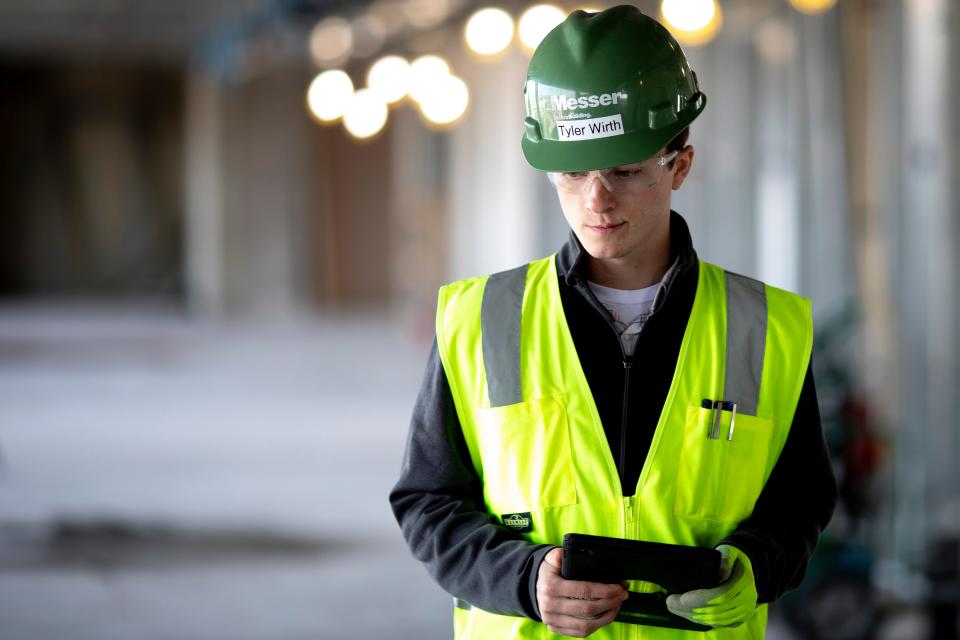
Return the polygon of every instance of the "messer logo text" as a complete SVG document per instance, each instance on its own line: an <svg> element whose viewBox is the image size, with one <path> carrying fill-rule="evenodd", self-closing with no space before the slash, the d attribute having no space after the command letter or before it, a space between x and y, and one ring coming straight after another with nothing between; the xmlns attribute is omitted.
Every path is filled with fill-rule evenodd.
<svg viewBox="0 0 960 640"><path fill-rule="evenodd" d="M621 92L598 94L577 97L560 95L556 95L552 96L553 106L556 111L561 111L579 109L584 109L594 107L616 105L620 102L625 101L628 97L626 93L621 91Z"/></svg>

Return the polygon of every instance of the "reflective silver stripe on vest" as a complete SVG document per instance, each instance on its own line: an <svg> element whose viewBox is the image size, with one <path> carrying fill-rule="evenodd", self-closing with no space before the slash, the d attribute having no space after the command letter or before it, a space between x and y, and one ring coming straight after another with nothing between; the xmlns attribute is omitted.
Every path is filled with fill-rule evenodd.
<svg viewBox="0 0 960 640"><path fill-rule="evenodd" d="M767 305L764 283L735 273L725 272L727 318L725 386L722 399L737 403L737 412L756 415L759 399L764 357L767 325Z"/></svg>
<svg viewBox="0 0 960 640"><path fill-rule="evenodd" d="M454 604L456 608L468 611L472 609L472 605L468 602L459 598L454 597Z"/></svg>
<svg viewBox="0 0 960 640"><path fill-rule="evenodd" d="M520 371L520 340L522 307L528 264L514 269L489 276L484 291L481 308L482 349L490 406L497 407L522 402Z"/></svg>

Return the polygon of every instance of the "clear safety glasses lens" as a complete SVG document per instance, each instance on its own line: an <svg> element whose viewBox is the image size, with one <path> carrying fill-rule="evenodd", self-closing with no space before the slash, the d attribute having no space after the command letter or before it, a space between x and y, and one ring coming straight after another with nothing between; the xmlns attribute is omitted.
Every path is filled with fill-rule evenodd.
<svg viewBox="0 0 960 640"><path fill-rule="evenodd" d="M642 162L609 169L591 171L547 173L550 182L559 190L571 193L586 193L590 191L594 181L599 181L605 189L611 193L641 193L652 189L657 183L662 173L662 168L670 163L677 156L678 150L666 154L653 157Z"/></svg>

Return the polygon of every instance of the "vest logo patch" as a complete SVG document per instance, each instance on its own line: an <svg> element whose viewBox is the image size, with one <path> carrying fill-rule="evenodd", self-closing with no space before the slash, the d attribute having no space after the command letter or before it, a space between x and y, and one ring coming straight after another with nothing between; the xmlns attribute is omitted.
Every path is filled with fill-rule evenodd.
<svg viewBox="0 0 960 640"><path fill-rule="evenodd" d="M531 513L528 512L524 513L503 514L501 517L503 524L513 530L519 532L528 532L533 530L533 525L531 515Z"/></svg>

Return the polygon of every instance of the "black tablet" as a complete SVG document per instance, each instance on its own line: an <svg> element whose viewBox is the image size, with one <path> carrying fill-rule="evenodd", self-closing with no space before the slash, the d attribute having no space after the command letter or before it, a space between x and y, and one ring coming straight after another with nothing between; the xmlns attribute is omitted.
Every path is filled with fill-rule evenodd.
<svg viewBox="0 0 960 640"><path fill-rule="evenodd" d="M630 593L630 597L622 605L616 620L622 622L691 630L707 630L711 628L672 614L666 607L666 595L682 593L690 590L715 587L720 583L721 553L715 549L711 549L572 533L564 535L562 576L567 579L607 583L618 583L630 580L640 580L661 586L661 591L654 593Z"/></svg>

